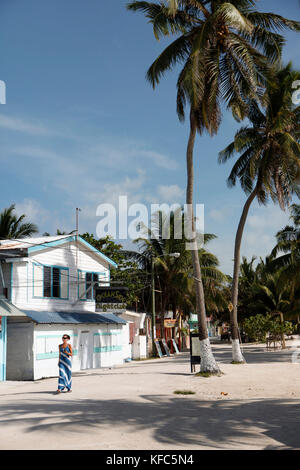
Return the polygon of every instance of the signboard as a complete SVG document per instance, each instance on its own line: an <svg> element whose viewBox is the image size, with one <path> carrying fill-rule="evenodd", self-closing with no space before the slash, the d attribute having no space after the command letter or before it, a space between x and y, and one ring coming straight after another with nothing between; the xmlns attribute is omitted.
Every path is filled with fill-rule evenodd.
<svg viewBox="0 0 300 470"><path fill-rule="evenodd" d="M96 301L96 312L106 312L113 311L111 312L122 311L126 311L126 304L128 292L128 288L122 287L96 287L96 293L95 297Z"/></svg>
<svg viewBox="0 0 300 470"><path fill-rule="evenodd" d="M191 372L195 372L195 365L198 364L200 365L201 361L200 350L200 339L198 334L192 333L190 335L190 354Z"/></svg>
<svg viewBox="0 0 300 470"><path fill-rule="evenodd" d="M189 323L190 330L198 329L198 321L195 321L189 320L188 325Z"/></svg>
<svg viewBox="0 0 300 470"><path fill-rule="evenodd" d="M161 341L165 350L167 356L171 356L170 351L170 350L165 339L162 339Z"/></svg>
<svg viewBox="0 0 300 470"><path fill-rule="evenodd" d="M167 328L174 328L176 326L177 320L175 319L165 319L164 322L164 327Z"/></svg>
<svg viewBox="0 0 300 470"><path fill-rule="evenodd" d="M160 345L159 340L155 340L154 342L157 350L157 352L160 358L164 356L161 349Z"/></svg>

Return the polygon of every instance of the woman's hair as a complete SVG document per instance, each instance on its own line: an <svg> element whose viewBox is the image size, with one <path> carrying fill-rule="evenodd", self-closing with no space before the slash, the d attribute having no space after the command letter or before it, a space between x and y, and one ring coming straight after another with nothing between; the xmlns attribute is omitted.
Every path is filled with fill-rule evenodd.
<svg viewBox="0 0 300 470"><path fill-rule="evenodd" d="M69 341L71 339L69 335L65 334L63 334L63 337L67 337Z"/></svg>

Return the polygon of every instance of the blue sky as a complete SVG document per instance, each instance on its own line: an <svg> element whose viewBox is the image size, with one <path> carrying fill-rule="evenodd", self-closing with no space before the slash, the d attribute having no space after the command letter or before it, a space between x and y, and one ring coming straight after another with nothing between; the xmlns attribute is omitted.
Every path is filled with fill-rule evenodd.
<svg viewBox="0 0 300 470"><path fill-rule="evenodd" d="M96 232L96 207L103 202L116 203L119 195L127 195L130 203L184 202L186 181L185 156L188 126L179 123L175 111L176 89L176 74L169 74L154 92L145 79L145 71L166 44L155 40L151 28L142 15L126 12L124 0L1 0L0 28L1 78L7 84L7 104L0 106L0 140L1 179L0 208L15 202L19 213L26 213L31 220L37 223L41 231L71 230L75 228L75 207L81 207L80 231ZM223 271L231 274L234 236L245 197L239 188L227 189L226 180L232 163L220 167L217 162L217 155L232 139L238 127L229 114L225 114L219 135L212 139L207 136L199 137L195 150L195 165L196 173L195 202L205 204L205 231L219 236L209 247L219 257ZM288 215L272 204L263 209L254 204L247 224L242 252L246 256L265 256L274 245L274 235L288 220ZM257 5L264 11L272 11L300 20L298 0L260 0ZM297 34L288 34L283 61L293 60L295 67L300 65L299 40Z"/></svg>

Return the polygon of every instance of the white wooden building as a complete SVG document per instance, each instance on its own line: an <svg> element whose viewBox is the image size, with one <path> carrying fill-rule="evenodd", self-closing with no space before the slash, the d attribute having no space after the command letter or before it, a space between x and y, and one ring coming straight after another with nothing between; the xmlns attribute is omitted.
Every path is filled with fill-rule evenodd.
<svg viewBox="0 0 300 470"><path fill-rule="evenodd" d="M145 325L146 313L137 313L128 310L120 315L121 318L126 321L126 325L123 328L123 340L124 348L123 350L125 359L130 360L143 359L147 357L147 339L146 332L143 334L140 333L141 330L145 330Z"/></svg>
<svg viewBox="0 0 300 470"><path fill-rule="evenodd" d="M7 317L2 342L6 350L4 367L7 379L14 380L33 380L57 375L58 345L63 334L70 334L74 351L73 370L114 366L123 363L128 354L128 332L127 321L113 314L99 314L95 312L95 286L110 285L110 269L116 269L117 265L111 260L80 237L73 235L52 237L30 238L15 241L8 240L0 242L1 278L4 292L9 300L24 316ZM0 317L6 313L0 306Z"/></svg>

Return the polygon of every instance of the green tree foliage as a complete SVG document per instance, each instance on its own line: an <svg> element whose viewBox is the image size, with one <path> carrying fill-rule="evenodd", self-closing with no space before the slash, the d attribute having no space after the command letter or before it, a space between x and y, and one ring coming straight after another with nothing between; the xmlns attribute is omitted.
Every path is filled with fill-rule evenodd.
<svg viewBox="0 0 300 470"><path fill-rule="evenodd" d="M261 204L266 204L270 198L284 210L290 204L293 193L300 195L299 183L300 171L300 146L299 142L300 128L300 107L295 107L292 101L293 83L300 78L300 72L293 70L292 64L282 68L278 65L272 69L272 78L266 87L263 110L258 104L256 100L249 100L248 109L248 115L251 125L243 127L236 133L234 141L219 154L219 160L222 164L235 155L240 154L231 171L228 181L230 187L235 186L238 179L247 196L237 230L234 251L234 267L232 293L232 300L233 308L231 316L231 326L234 338L238 338L238 300L239 288L240 254L243 234L250 207L255 199Z"/></svg>
<svg viewBox="0 0 300 470"><path fill-rule="evenodd" d="M276 336L280 337L283 334L291 334L294 329L292 322L285 321L282 323L270 315L266 315L258 314L249 318L245 320L244 325L244 330L251 340L258 342L266 342L267 335Z"/></svg>
<svg viewBox="0 0 300 470"><path fill-rule="evenodd" d="M143 310L143 306L140 302L140 294L141 292L149 282L147 274L140 270L137 262L131 259L127 251L123 250L123 246L114 242L109 235L100 239L95 239L94 234L84 233L81 237L105 255L114 261L118 265L117 269L111 269L110 274L110 279L113 285L126 287L129 289L128 302L127 301L128 307L136 309Z"/></svg>
<svg viewBox="0 0 300 470"><path fill-rule="evenodd" d="M3 209L0 215L0 239L14 239L28 237L38 232L38 228L35 224L25 221L26 216L25 214L18 216L15 211L15 204L12 204L10 207Z"/></svg>
<svg viewBox="0 0 300 470"><path fill-rule="evenodd" d="M141 237L135 241L139 248L139 253L132 253L134 259L138 261L144 270L150 273L150 262L152 255L155 259L155 275L156 289L160 292L156 297L157 301L156 310L163 316L167 310L172 310L176 316L179 311L188 316L191 312L196 313L196 305L191 258L191 252L185 247L188 242L184 234L184 211L180 209L170 213L159 212L153 215L151 230L147 227L143 227ZM219 269L219 262L216 256L206 249L207 244L217 237L212 234L204 234L204 245L199 251L199 257L201 261L203 282L205 292L206 306L209 315L216 315L225 309L228 304L225 293L227 278ZM181 254L178 258L168 256L175 253ZM147 301L150 307L150 290ZM164 232L169 234L169 238L164 238Z"/></svg>

